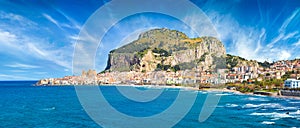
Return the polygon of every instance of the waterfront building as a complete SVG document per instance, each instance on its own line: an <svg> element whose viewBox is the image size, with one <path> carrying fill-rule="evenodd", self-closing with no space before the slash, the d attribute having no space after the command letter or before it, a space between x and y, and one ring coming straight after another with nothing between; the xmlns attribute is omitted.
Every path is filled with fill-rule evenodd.
<svg viewBox="0 0 300 128"><path fill-rule="evenodd" d="M287 79L284 83L284 87L287 88L300 88L300 80L292 79Z"/></svg>

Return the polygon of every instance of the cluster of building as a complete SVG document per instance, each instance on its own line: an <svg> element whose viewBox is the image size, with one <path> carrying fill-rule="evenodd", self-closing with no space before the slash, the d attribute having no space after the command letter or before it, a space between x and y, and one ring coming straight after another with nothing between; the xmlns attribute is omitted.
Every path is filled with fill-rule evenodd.
<svg viewBox="0 0 300 128"><path fill-rule="evenodd" d="M183 71L172 72L166 71L162 71L144 72L146 73L133 71L127 72L109 72L97 74L95 70L90 70L87 72L83 71L81 76L68 76L61 78L53 78L43 79L38 82L37 85L96 85L115 84L138 85L145 85L149 84L154 85L168 85L185 84L208 83L219 84L224 82L219 79L217 74L213 74L210 72L199 72L187 70Z"/></svg>
<svg viewBox="0 0 300 128"><path fill-rule="evenodd" d="M293 80L289 79L289 80L285 82L285 86L291 88L300 87L300 81L296 80L300 78L300 61L296 60L292 61L279 61L274 63L268 68L264 68L257 65L247 66L237 66L230 69L225 69L221 70L217 73L213 73L210 71L197 71L187 70L174 72L166 71L140 72L131 71L129 72L108 72L96 74L98 73L95 70L83 71L81 76L68 76L61 78L53 78L43 79L38 82L37 85L94 85L113 84L142 85L146 84L159 85L165 85L188 84L214 84L237 83L259 81L267 79L281 79L288 72L292 72L289 77L295 79Z"/></svg>
<svg viewBox="0 0 300 128"><path fill-rule="evenodd" d="M271 65L270 64L270 68L264 68L257 65L251 66L244 66L234 67L230 69L229 70L226 76L226 83L237 83L245 81L249 82L254 81L260 81L268 79L282 79L285 74L286 76L287 72L288 72L292 73L287 77L291 78L298 79L300 78L300 62L299 60L296 60L292 61L280 61L276 62Z"/></svg>

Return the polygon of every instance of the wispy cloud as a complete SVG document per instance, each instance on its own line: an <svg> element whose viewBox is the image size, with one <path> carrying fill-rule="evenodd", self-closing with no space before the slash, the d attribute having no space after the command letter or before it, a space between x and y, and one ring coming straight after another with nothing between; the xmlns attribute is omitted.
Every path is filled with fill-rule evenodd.
<svg viewBox="0 0 300 128"><path fill-rule="evenodd" d="M35 28L36 25L37 27L37 23L34 22L30 20L29 19L17 14L12 13L8 13L1 11L0 12L0 19L3 20L7 20L12 24L16 24L16 23L21 26L23 27L30 28ZM7 21L6 23L8 23Z"/></svg>
<svg viewBox="0 0 300 128"><path fill-rule="evenodd" d="M81 29L81 25L75 20L59 9L58 8L54 8L58 13L68 20L71 24L72 25L67 24L63 24L63 26L71 28L74 28L80 30Z"/></svg>
<svg viewBox="0 0 300 128"><path fill-rule="evenodd" d="M0 74L0 80L38 80L38 78L29 77L20 75L14 75L16 74L12 75L4 74Z"/></svg>
<svg viewBox="0 0 300 128"><path fill-rule="evenodd" d="M281 44L288 40L295 38L299 34L298 30L293 32L285 34L285 32L278 33L276 37L272 39L269 44L266 39L268 35L268 31L264 28L258 28L254 26L242 26L230 15L221 15L216 12L212 12L209 14L209 18L214 19L213 22L217 29L220 34L222 42L226 41L227 48L227 52L231 54L238 55L248 59L254 59L260 61L269 61L285 59L289 59L293 55L293 51L287 49L287 47L283 47L276 43L280 42ZM282 29L288 25L288 21L284 21L286 22L282 24L287 24L287 25L283 25ZM293 45L300 45L298 42ZM293 19L294 15L289 18Z"/></svg>
<svg viewBox="0 0 300 128"><path fill-rule="evenodd" d="M300 32L296 31L294 32L292 32L287 34L283 33L284 32L279 33L279 35L272 40L267 46L267 47L271 48L277 43L282 42L288 40L292 38L296 38L294 37Z"/></svg>
<svg viewBox="0 0 300 128"><path fill-rule="evenodd" d="M13 34L7 31L4 31L0 29L0 39L1 43L5 44L4 43L6 44L4 45L13 45L11 43L15 42L17 39L16 35Z"/></svg>
<svg viewBox="0 0 300 128"><path fill-rule="evenodd" d="M298 39L298 41L292 44L295 46L300 46L300 39Z"/></svg>
<svg viewBox="0 0 300 128"><path fill-rule="evenodd" d="M22 16L16 14L4 12L0 11L0 19L12 21L12 25L10 22L0 22L0 26L5 26L4 28L0 28L0 52L12 55L19 58L24 58L24 55L26 55L27 59L32 58L37 58L35 59L50 61L60 66L67 68L71 68L71 61L73 49L74 48L73 44L73 40L66 37L66 40L69 41L71 45L61 46L60 47L54 46L54 44L47 39L42 38L32 33L36 32L43 31L43 27L38 30L32 29L36 24L32 21ZM43 16L53 23L59 27L60 26L58 21L54 19L49 15L43 13ZM28 27L20 26L19 22L21 23L25 23L32 26ZM65 32L61 34L69 34ZM24 30L21 28L27 28Z"/></svg>
<svg viewBox="0 0 300 128"><path fill-rule="evenodd" d="M294 20L295 16L300 12L300 9L296 9L283 23L279 30L280 33L284 32L289 24L290 24L291 21Z"/></svg>
<svg viewBox="0 0 300 128"><path fill-rule="evenodd" d="M39 66L26 64L18 63L14 63L16 64L9 64L4 66L14 68L28 69L39 68Z"/></svg>
<svg viewBox="0 0 300 128"><path fill-rule="evenodd" d="M290 15L287 15L284 20L280 24L280 20L271 26L266 25L266 22L270 22L269 21L268 15L263 15L260 9L259 13L261 17L259 22L254 26L248 25L248 23L239 22L233 14L229 14L212 11L208 12L208 15L216 27L221 36L221 40L226 43L227 52L230 54L238 55L248 59L253 59L261 61L271 61L285 59L290 59L295 58L298 53L298 49L293 48L293 46L300 46L299 38L300 34L299 30L295 29L295 25L299 23L297 20L299 20L300 8L291 11ZM280 15L280 19L285 16L276 13L275 16ZM248 22L251 23L251 21Z"/></svg>
<svg viewBox="0 0 300 128"><path fill-rule="evenodd" d="M286 34L284 38L281 40L287 40L291 38L293 38L298 34L300 33L297 31L294 32Z"/></svg>
<svg viewBox="0 0 300 128"><path fill-rule="evenodd" d="M54 24L59 28L62 29L62 28L58 21L51 17L50 15L43 13L42 15L48 20Z"/></svg>
<svg viewBox="0 0 300 128"><path fill-rule="evenodd" d="M41 74L39 75L47 74L47 72L34 72L34 74Z"/></svg>
<svg viewBox="0 0 300 128"><path fill-rule="evenodd" d="M189 32L191 37L211 36L215 37L219 37L219 36L214 27L206 15L201 13L200 14L196 13L189 13L191 14L186 14L186 15L183 20L191 28L185 28L186 30L190 30ZM198 32L200 33L197 33Z"/></svg>
<svg viewBox="0 0 300 128"><path fill-rule="evenodd" d="M25 70L10 70L10 72L21 73L28 72Z"/></svg>
<svg viewBox="0 0 300 128"><path fill-rule="evenodd" d="M66 68L70 68L71 66L71 62L70 60L72 55L72 51L73 47L65 47L57 48L53 47L50 43L45 41L45 40L27 36L25 35L20 36L20 37L16 35L6 31L4 31L0 29L0 46L4 52L9 53L16 56L21 58L25 55L28 55L32 57L38 58L43 60L47 60L55 63ZM26 51L23 49L27 49Z"/></svg>

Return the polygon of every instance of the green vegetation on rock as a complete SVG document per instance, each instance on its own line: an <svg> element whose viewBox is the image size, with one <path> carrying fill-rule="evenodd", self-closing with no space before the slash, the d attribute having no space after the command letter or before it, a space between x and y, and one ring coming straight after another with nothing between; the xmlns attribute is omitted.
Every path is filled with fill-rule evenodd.
<svg viewBox="0 0 300 128"><path fill-rule="evenodd" d="M163 29L153 29L140 34L138 39L119 48L115 49L110 52L106 70L113 71L143 71L147 72L156 70L173 71L192 69L196 67L206 67L205 69L212 67L213 57L211 56L216 56L220 57L225 55L225 49L223 44L217 39L213 37L208 37L188 38L184 33L174 30L162 28Z"/></svg>

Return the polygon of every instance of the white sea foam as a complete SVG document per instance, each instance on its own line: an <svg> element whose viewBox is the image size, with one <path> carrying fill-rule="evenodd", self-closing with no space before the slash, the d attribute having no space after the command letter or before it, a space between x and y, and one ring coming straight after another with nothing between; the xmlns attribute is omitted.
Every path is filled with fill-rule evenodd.
<svg viewBox="0 0 300 128"><path fill-rule="evenodd" d="M54 107L50 107L52 108L44 108L40 110L46 111L55 110L57 108Z"/></svg>
<svg viewBox="0 0 300 128"><path fill-rule="evenodd" d="M290 115L285 113L279 113L275 112L269 113L261 113L253 112L255 113L251 113L250 115L259 116L268 116L274 118L292 118L294 117Z"/></svg>
<svg viewBox="0 0 300 128"><path fill-rule="evenodd" d="M240 105L234 104L227 104L224 106L229 107L238 107Z"/></svg>
<svg viewBox="0 0 300 128"><path fill-rule="evenodd" d="M298 108L296 107L284 107L285 110L298 110Z"/></svg>
<svg viewBox="0 0 300 128"><path fill-rule="evenodd" d="M262 124L267 124L268 125L275 124L275 122L265 121L263 121Z"/></svg>
<svg viewBox="0 0 300 128"><path fill-rule="evenodd" d="M300 104L300 101L294 101L292 102L288 102L291 104Z"/></svg>
<svg viewBox="0 0 300 128"><path fill-rule="evenodd" d="M298 110L300 108L296 107L281 107L283 108L275 109L275 110L279 111L292 110Z"/></svg>
<svg viewBox="0 0 300 128"><path fill-rule="evenodd" d="M300 115L300 110L295 111L297 112L291 112L288 114L295 115Z"/></svg>
<svg viewBox="0 0 300 128"><path fill-rule="evenodd" d="M218 108L223 108L225 106L215 106Z"/></svg>
<svg viewBox="0 0 300 128"><path fill-rule="evenodd" d="M246 104L242 107L245 108L276 108L280 109L284 107L277 103L264 103L262 104Z"/></svg>
<svg viewBox="0 0 300 128"><path fill-rule="evenodd" d="M280 109L276 109L274 110L280 111L284 111L286 109L281 108Z"/></svg>
<svg viewBox="0 0 300 128"><path fill-rule="evenodd" d="M254 101L270 101L262 97L257 98L255 97L247 97L249 98L245 98L245 100Z"/></svg>
<svg viewBox="0 0 300 128"><path fill-rule="evenodd" d="M245 108L256 108L260 106L261 105L248 104L246 104L242 107Z"/></svg>
<svg viewBox="0 0 300 128"><path fill-rule="evenodd" d="M218 96L226 96L231 95L233 94L223 93L221 94L215 94Z"/></svg>
<svg viewBox="0 0 300 128"><path fill-rule="evenodd" d="M258 98L253 97L249 97L245 99L249 100L254 101L258 99Z"/></svg>
<svg viewBox="0 0 300 128"><path fill-rule="evenodd" d="M281 118L272 118L274 119L270 119L273 120L279 120Z"/></svg>

